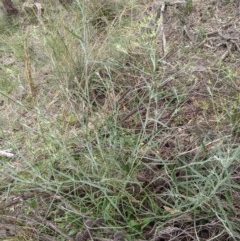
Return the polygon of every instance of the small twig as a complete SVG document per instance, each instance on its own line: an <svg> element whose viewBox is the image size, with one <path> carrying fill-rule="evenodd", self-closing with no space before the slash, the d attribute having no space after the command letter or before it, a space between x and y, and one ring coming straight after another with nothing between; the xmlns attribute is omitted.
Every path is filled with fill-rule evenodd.
<svg viewBox="0 0 240 241"><path fill-rule="evenodd" d="M133 115L138 111L140 111L144 109L146 107L143 106L139 106L141 107L138 107L134 109L131 111L120 120L120 122L125 122L129 117Z"/></svg>
<svg viewBox="0 0 240 241"><path fill-rule="evenodd" d="M6 202L5 201L1 203L0 204L0 210L5 210L7 208L17 204L22 201L21 199L17 198L17 199L12 201Z"/></svg>
<svg viewBox="0 0 240 241"><path fill-rule="evenodd" d="M183 152L177 155L176 157L178 157L191 153L196 151L202 148L203 147L199 147L199 146L195 148L188 151ZM217 142L221 141L221 139L216 139L218 140L215 140L211 142L204 144L205 147L207 147L212 145ZM231 137L229 136L231 135L227 136L227 137Z"/></svg>
<svg viewBox="0 0 240 241"><path fill-rule="evenodd" d="M187 36L189 40L193 42L193 39L189 32L189 30L188 30L186 25L183 26L183 31L186 36Z"/></svg>
<svg viewBox="0 0 240 241"><path fill-rule="evenodd" d="M96 228L100 225L103 220L100 218L99 218L95 220L87 219L84 223L84 225L86 228L87 229L81 232L78 232L75 238L75 241L85 241L92 237L91 232L92 229L93 231L95 227ZM94 236L94 240L96 239Z"/></svg>
<svg viewBox="0 0 240 241"><path fill-rule="evenodd" d="M170 0L163 0L163 2L167 5L183 4L187 3L186 2L185 0L178 0L174 1Z"/></svg>
<svg viewBox="0 0 240 241"><path fill-rule="evenodd" d="M94 240L99 241L116 241L114 239L106 238L100 238L94 237Z"/></svg>
<svg viewBox="0 0 240 241"><path fill-rule="evenodd" d="M230 42L234 44L236 47L238 51L239 52L240 52L240 48L238 44L235 40L231 39Z"/></svg>
<svg viewBox="0 0 240 241"><path fill-rule="evenodd" d="M4 150L0 151L0 156L9 157L10 158L14 156L14 154L10 152L12 151L10 150Z"/></svg>
<svg viewBox="0 0 240 241"><path fill-rule="evenodd" d="M40 216L36 216L36 218L40 218L38 219L42 221L42 223L43 223L47 226L54 230L55 231L63 237L69 241L74 241L74 239L68 235L66 234L59 228L54 224L48 221L42 217Z"/></svg>
<svg viewBox="0 0 240 241"><path fill-rule="evenodd" d="M230 46L227 44L227 50L221 55L220 59L221 61L225 60L230 53L233 45L231 43Z"/></svg>
<svg viewBox="0 0 240 241"><path fill-rule="evenodd" d="M40 240L49 241L58 241L56 238L50 235L44 234L39 234L39 238Z"/></svg>
<svg viewBox="0 0 240 241"><path fill-rule="evenodd" d="M218 32L219 36L226 40L239 40L239 38L238 37L234 37L229 35L226 35L222 34L220 30L216 31Z"/></svg>
<svg viewBox="0 0 240 241"><path fill-rule="evenodd" d="M85 215L78 210L65 200L63 197L57 195L53 197L57 200L60 200L63 204L60 208L60 209L66 211L64 210L70 211L74 213L83 218L86 218L87 217L85 213ZM83 149L85 148L84 146ZM64 206L66 207L63 207Z"/></svg>
<svg viewBox="0 0 240 241"><path fill-rule="evenodd" d="M29 32L28 30L24 45L25 55L25 60L24 58L25 66L25 72L27 81L29 86L31 98L35 99L36 95L36 88L32 75L32 67L31 60L29 52L29 45L28 40L29 36Z"/></svg>
<svg viewBox="0 0 240 241"><path fill-rule="evenodd" d="M48 221L43 217L38 214L37 213L36 211L29 207L31 210L36 220L37 220L45 225L56 232L57 233L59 234L67 240L70 241L74 241L74 239L68 235L63 232L58 226L49 221Z"/></svg>

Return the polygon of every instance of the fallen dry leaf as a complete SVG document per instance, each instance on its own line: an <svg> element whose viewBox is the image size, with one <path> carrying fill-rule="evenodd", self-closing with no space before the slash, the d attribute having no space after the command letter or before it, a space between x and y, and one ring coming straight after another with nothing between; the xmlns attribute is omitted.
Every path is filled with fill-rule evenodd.
<svg viewBox="0 0 240 241"><path fill-rule="evenodd" d="M10 152L12 150L3 150L1 151L0 152L0 156L9 157L10 158L14 156L14 154Z"/></svg>
<svg viewBox="0 0 240 241"><path fill-rule="evenodd" d="M163 206L164 210L170 213L171 214L181 213L180 212L179 210L175 210L169 207L165 206Z"/></svg>

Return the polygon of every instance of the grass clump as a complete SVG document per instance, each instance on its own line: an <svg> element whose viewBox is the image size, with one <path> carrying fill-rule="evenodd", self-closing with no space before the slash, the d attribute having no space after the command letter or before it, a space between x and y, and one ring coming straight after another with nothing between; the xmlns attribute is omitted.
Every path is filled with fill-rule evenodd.
<svg viewBox="0 0 240 241"><path fill-rule="evenodd" d="M192 20L195 8L201 11L209 4L194 6L185 14L186 9L171 4L165 8L148 1L75 1L66 8L43 0L44 15L36 21L17 26L17 33L0 32L4 44L0 49L11 63L0 69L3 77L0 82L1 96L1 159L0 174L1 180L0 229L7 240L119 240L238 240L239 153L238 116L238 68L237 49L231 47L232 53L226 51L225 47L214 42L220 40L222 34L213 39L208 22L201 22L200 14L196 22ZM182 17L186 23L192 21L191 32L182 25ZM230 4L220 9L228 14ZM216 50L209 54L209 43ZM219 26L212 21L211 29ZM192 31L197 34L192 38Z"/></svg>

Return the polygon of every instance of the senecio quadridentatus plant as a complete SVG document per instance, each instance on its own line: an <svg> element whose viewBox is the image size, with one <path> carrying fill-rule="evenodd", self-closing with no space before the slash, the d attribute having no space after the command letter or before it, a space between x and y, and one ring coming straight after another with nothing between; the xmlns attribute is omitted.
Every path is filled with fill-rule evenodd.
<svg viewBox="0 0 240 241"><path fill-rule="evenodd" d="M162 17L160 13L161 9L160 10L161 5L152 4L147 10L143 13L144 17L141 16L136 19L131 25L126 27L127 29L125 30L129 31L133 36L135 36L139 37L137 39L133 40L135 38L129 38L133 42L129 44L134 46L132 47L137 47L144 46L141 44L146 44L151 40L156 39L157 36L159 32L160 25L161 25L163 21ZM127 47L122 45L118 43L116 43L116 48L121 51L126 52L125 47ZM130 31L129 30L131 27ZM139 38L140 35L140 40Z"/></svg>
<svg viewBox="0 0 240 241"><path fill-rule="evenodd" d="M162 45L163 54L166 55L167 50L166 47L166 41L164 31L164 12L167 5L179 4L186 3L185 0L178 0L176 1L166 0L164 1L157 1L153 3L149 6L147 6L146 11L135 19L130 25L126 26L123 36L119 38L119 41L115 42L115 46L116 50L128 54L128 49L141 48L155 48L158 43L161 43Z"/></svg>

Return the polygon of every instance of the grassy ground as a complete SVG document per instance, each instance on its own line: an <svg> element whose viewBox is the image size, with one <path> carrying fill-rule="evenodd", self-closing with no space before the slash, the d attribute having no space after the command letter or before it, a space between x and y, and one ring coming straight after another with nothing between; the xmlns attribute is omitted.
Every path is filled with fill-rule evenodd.
<svg viewBox="0 0 240 241"><path fill-rule="evenodd" d="M91 0L77 0L65 8L54 1L43 1L44 15L38 17L24 13L11 20L2 15L0 22L0 169L0 240L12 241L33 240L74 240L78 241L93 240L107 241L136 240L168 241L173 240L240 240L240 181L239 157L240 81L239 77L240 63L239 1L213 0L189 0L184 3L163 4L149 0L111 1Z"/></svg>

